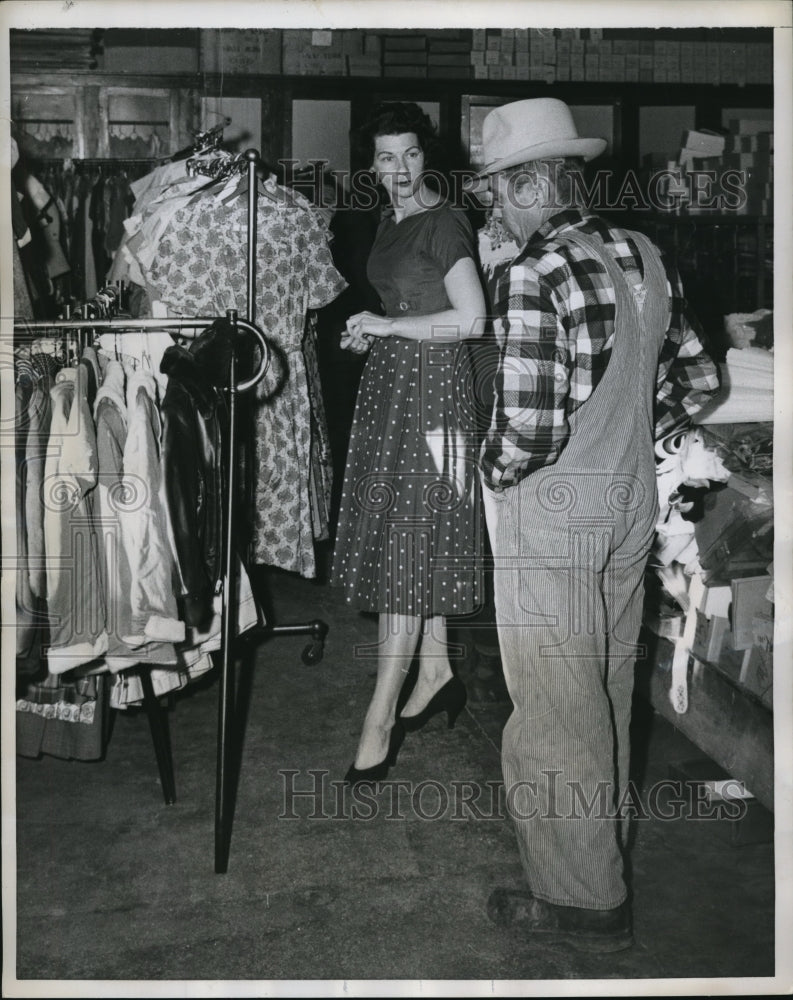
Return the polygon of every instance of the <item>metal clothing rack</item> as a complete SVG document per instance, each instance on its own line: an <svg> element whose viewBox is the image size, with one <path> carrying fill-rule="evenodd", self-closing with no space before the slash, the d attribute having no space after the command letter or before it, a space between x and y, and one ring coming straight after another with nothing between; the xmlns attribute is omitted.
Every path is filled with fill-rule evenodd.
<svg viewBox="0 0 793 1000"><path fill-rule="evenodd" d="M243 157L248 173L247 319L239 319L236 310L227 310L233 342L229 365L227 440L226 454L228 462L223 520L223 550L220 665L221 669L218 714L215 816L215 873L227 872L234 804L233 797L234 782L231 775L234 704L234 649L236 606L235 496L236 492L237 396L250 390L264 377L270 362L270 349L264 334L255 324L257 217L257 168L260 160L257 150L248 150ZM59 330L99 330L116 333L172 330L186 337L186 331L205 328L217 317L186 317L133 319L114 317L102 319L76 318L72 319L14 322L15 332L26 333ZM156 700L149 675L142 676L145 701L167 805L175 802L175 788L168 733L155 717ZM264 626L255 633L262 636L309 634L313 643L304 651L303 660L307 663L318 662L322 656L322 645L329 628L325 622L316 620L306 623ZM236 356L240 330L252 334L257 340L262 354L258 369L251 377L237 383Z"/></svg>

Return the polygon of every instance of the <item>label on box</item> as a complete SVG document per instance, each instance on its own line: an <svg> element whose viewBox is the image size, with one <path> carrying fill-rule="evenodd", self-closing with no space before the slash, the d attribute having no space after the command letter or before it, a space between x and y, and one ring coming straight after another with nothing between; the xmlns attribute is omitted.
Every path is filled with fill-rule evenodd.
<svg viewBox="0 0 793 1000"><path fill-rule="evenodd" d="M231 75L252 74L274 74L282 72L281 59L281 47L282 31L273 29L208 29L201 32L201 71L208 73L222 73Z"/></svg>

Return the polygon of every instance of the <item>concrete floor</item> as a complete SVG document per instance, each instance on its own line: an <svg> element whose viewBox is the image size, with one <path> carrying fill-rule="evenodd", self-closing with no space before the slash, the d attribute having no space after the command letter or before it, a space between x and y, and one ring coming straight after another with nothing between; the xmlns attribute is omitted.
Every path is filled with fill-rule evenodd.
<svg viewBox="0 0 793 1000"><path fill-rule="evenodd" d="M267 587L280 622L322 617L332 626L321 664L302 665L303 637L269 639L256 649L254 667L240 676L249 701L228 873L215 875L213 836L217 683L206 679L178 698L169 714L178 798L174 806L164 806L146 719L140 711L118 713L105 761L91 764L17 758L17 979L22 980L470 980L495 993L509 981L527 981L525 992L538 991L538 980L763 977L774 975L774 876L772 843L732 846L724 822L644 820L636 824L632 861L635 946L617 955L595 956L539 945L517 932L499 930L488 921L484 906L491 888L523 882L516 845L508 820L443 809L437 785L427 784L415 809L410 798L382 800L369 818L352 818L334 793L351 759L372 685L374 662L353 657L354 646L374 641L375 621L346 609L330 586L273 573ZM481 682L452 732L439 717L406 739L391 777L415 783L499 782L499 733L509 709L498 690ZM668 774L669 762L702 755L646 705L637 707L635 730L637 773L645 790ZM309 772L326 771L324 805L308 795L286 802L285 788L308 789L323 776ZM459 666L470 677L470 659Z"/></svg>

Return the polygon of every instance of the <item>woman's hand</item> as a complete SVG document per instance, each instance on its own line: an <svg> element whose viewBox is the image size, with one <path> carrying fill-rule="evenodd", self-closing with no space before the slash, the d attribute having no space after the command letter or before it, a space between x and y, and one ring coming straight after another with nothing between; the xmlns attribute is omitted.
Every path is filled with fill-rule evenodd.
<svg viewBox="0 0 793 1000"><path fill-rule="evenodd" d="M350 317L347 321L347 330L349 334L370 338L369 343L373 337L384 337L392 335L394 331L394 325L392 319L378 315L369 311L364 311Z"/></svg>
<svg viewBox="0 0 793 1000"><path fill-rule="evenodd" d="M358 354L363 354L367 352L371 346L372 338L367 336L362 336L352 333L349 330L341 335L340 343L341 349L346 349Z"/></svg>

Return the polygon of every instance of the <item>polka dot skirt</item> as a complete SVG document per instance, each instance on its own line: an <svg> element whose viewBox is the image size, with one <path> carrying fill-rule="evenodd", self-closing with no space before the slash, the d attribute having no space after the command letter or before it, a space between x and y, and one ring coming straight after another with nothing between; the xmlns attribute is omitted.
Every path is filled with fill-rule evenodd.
<svg viewBox="0 0 793 1000"><path fill-rule="evenodd" d="M348 602L363 611L426 617L438 614L453 616L470 613L481 603L483 590L481 560L483 523L476 465L476 442L465 401L469 367L466 344L421 343L394 337L374 341L361 381L347 460L331 580L345 589Z"/></svg>

